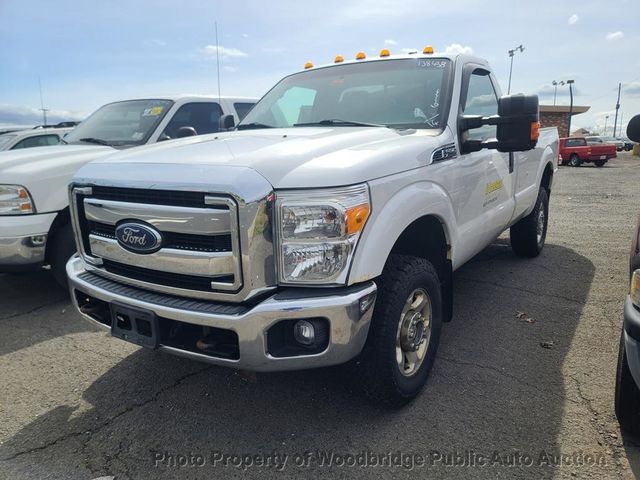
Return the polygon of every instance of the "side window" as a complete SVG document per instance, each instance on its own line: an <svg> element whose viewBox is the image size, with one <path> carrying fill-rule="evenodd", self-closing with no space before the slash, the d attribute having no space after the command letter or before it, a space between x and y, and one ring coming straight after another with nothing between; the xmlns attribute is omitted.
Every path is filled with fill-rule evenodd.
<svg viewBox="0 0 640 480"><path fill-rule="evenodd" d="M170 138L177 138L177 132L182 127L193 127L199 135L201 134L214 133L219 130L219 119L222 115L222 111L218 103L188 103L179 108L163 132Z"/></svg>
<svg viewBox="0 0 640 480"><path fill-rule="evenodd" d="M35 147L44 146L56 145L59 143L59 139L57 135L42 135L38 136L34 136L26 138L16 144L11 150L19 149Z"/></svg>
<svg viewBox="0 0 640 480"><path fill-rule="evenodd" d="M464 114L469 115L476 115L489 116L497 114L498 108L497 96L489 75L483 74L484 72L478 71L478 73L474 72L470 77L466 99L463 109ZM474 140L487 140L496 136L496 126L486 125L480 128L469 130L469 139Z"/></svg>
<svg viewBox="0 0 640 480"><path fill-rule="evenodd" d="M233 104L240 121L243 119L255 104L256 103L244 102L237 102Z"/></svg>

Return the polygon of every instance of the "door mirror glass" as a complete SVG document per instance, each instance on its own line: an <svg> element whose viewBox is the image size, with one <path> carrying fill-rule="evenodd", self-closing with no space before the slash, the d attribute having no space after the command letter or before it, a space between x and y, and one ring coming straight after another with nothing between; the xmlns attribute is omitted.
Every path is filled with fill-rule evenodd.
<svg viewBox="0 0 640 480"><path fill-rule="evenodd" d="M640 142L640 115L635 115L629 122L627 126L627 137L634 142Z"/></svg>

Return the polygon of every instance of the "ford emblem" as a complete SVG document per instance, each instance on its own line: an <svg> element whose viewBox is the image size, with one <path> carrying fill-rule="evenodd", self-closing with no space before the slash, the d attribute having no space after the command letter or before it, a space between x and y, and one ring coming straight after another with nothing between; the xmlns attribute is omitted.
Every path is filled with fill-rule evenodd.
<svg viewBox="0 0 640 480"><path fill-rule="evenodd" d="M140 223L129 222L120 224L116 227L115 234L118 244L128 251L141 254L147 254L155 252L161 248L162 241L162 237L159 231L150 226Z"/></svg>

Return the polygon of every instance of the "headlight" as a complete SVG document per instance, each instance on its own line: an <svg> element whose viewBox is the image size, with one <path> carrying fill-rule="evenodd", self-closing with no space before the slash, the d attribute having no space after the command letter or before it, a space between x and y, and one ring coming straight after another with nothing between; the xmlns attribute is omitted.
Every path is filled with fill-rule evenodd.
<svg viewBox="0 0 640 480"><path fill-rule="evenodd" d="M630 295L634 305L640 308L640 269L634 271L631 277Z"/></svg>
<svg viewBox="0 0 640 480"><path fill-rule="evenodd" d="M370 212L370 203L367 185L356 186L327 190L307 190L278 192L276 202L277 210L279 270L279 279L282 284L345 284L350 264L360 235L364 227Z"/></svg>
<svg viewBox="0 0 640 480"><path fill-rule="evenodd" d="M23 187L19 185L0 185L0 215L19 215L35 213L35 207L28 191Z"/></svg>

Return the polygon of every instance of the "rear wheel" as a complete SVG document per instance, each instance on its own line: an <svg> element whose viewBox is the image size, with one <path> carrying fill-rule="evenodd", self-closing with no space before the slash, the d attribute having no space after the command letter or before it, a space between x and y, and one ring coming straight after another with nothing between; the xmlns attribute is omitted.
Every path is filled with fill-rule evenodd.
<svg viewBox="0 0 640 480"><path fill-rule="evenodd" d="M615 399L615 412L622 429L630 432L636 434L640 433L640 391L633 378L627 361L623 330L620 343L616 376Z"/></svg>
<svg viewBox="0 0 640 480"><path fill-rule="evenodd" d="M71 225L67 223L56 231L53 237L49 240L48 249L48 261L55 279L65 290L68 286L66 270L66 264L70 257L76 252L76 248L73 231Z"/></svg>
<svg viewBox="0 0 640 480"><path fill-rule="evenodd" d="M596 167L603 167L606 163L606 161L600 160L599 160L595 162Z"/></svg>
<svg viewBox="0 0 640 480"><path fill-rule="evenodd" d="M573 167L577 167L581 166L582 162L577 154L576 155L575 153L571 155L569 161L569 165Z"/></svg>
<svg viewBox="0 0 640 480"><path fill-rule="evenodd" d="M413 256L392 254L388 260L378 285L378 296L367 341L361 354L354 363L355 375L367 397L375 402L390 406L402 406L416 397L425 384L434 361L439 341L442 322L442 297L438 275L432 264L425 259Z"/></svg>
<svg viewBox="0 0 640 480"><path fill-rule="evenodd" d="M545 242L548 224L548 196L547 192L544 188L540 188L535 206L532 212L512 226L510 230L510 237L512 249L517 255L525 257L535 257L539 255L543 248Z"/></svg>

